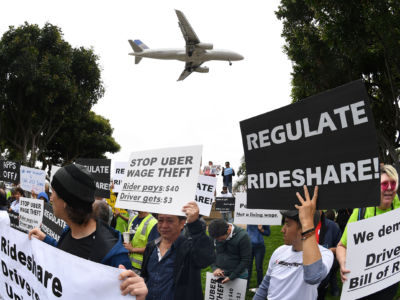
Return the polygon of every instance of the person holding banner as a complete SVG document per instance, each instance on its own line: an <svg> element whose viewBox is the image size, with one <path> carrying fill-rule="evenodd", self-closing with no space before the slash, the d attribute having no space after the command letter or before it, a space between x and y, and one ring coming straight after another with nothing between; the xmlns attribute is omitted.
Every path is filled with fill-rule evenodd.
<svg viewBox="0 0 400 300"><path fill-rule="evenodd" d="M336 256L339 263L342 282L347 281L347 274L351 272L346 268L347 235L347 228L349 223L372 217L400 208L400 202L396 193L398 188L398 174L395 168L390 165L381 165L381 178L380 205L376 207L358 208L354 209L352 214L349 219L340 241L336 249ZM397 293L398 283L395 284L375 293L359 299L366 299L370 300L375 299L393 299Z"/></svg>
<svg viewBox="0 0 400 300"><path fill-rule="evenodd" d="M53 191L51 197L53 205L54 216L64 220L67 224L58 242L51 237L45 234L38 228L32 229L29 233L29 238L34 237L69 253L96 262L115 267L123 264L127 269L131 269L131 264L128 255L128 251L123 247L122 242L121 234L99 220L94 219L92 211L92 205L95 199L95 193L96 187L92 176L83 166L75 164L71 164L59 169L55 174L51 183Z"/></svg>
<svg viewBox="0 0 400 300"><path fill-rule="evenodd" d="M199 209L195 201L191 201L184 206L182 210L187 217L163 214L159 214L157 227L161 237L149 243L146 247L143 258L142 271L141 276L145 279L149 292L146 300L181 300L185 299L196 300L203 300L203 294L201 282L201 269L206 267L213 263L215 259L214 247L213 242L207 235L199 219ZM189 235L180 234L186 222Z"/></svg>
<svg viewBox="0 0 400 300"><path fill-rule="evenodd" d="M315 187L313 196L311 200L307 187L304 185L304 199L298 192L296 195L301 205L295 205L297 210L286 210L280 211L284 217L285 222L282 230L285 245L281 246L275 250L270 259L267 272L253 299L254 300L263 300L267 298L270 300L292 300L302 299L313 300L317 299L317 291L318 285L328 274L333 262L333 256L332 252L317 243L315 231L315 226L319 220L319 212L316 212L316 205L318 193L318 187Z"/></svg>

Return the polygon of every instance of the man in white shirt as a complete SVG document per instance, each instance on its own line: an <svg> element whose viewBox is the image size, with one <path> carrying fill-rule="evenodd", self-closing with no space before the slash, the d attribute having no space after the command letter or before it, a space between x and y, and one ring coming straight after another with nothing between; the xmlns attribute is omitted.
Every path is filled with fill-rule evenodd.
<svg viewBox="0 0 400 300"><path fill-rule="evenodd" d="M270 300L278 300L302 299L313 300L317 299L318 294L317 289L319 284L328 274L333 262L333 255L331 251L317 244L315 232L315 225L314 216L320 215L316 210L316 204L318 191L318 187L315 188L313 196L311 200L307 188L308 187L304 186L305 200L298 192L296 195L302 205L294 205L298 210L284 210L280 212L285 218L285 222L282 230L285 245L278 248L273 253L269 262L268 270L253 300L263 300L267 298Z"/></svg>

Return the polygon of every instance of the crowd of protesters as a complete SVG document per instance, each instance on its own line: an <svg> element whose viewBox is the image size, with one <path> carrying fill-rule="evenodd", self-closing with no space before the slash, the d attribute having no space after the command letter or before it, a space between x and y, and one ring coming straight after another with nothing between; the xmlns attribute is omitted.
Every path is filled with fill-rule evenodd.
<svg viewBox="0 0 400 300"><path fill-rule="evenodd" d="M292 197L297 197L299 203L291 210L282 210L283 222L283 245L275 249L269 261L267 270L262 270L265 253L265 238L271 235L270 227L255 224L247 226L247 230L233 223L230 214L214 220L207 226L199 213L199 209L195 201L190 201L182 208L183 216L111 209L106 202L95 198L96 187L92 176L83 166L72 164L61 168L56 172L51 182L51 193L47 186L46 192L31 197L51 203L55 216L65 221L67 225L58 241L47 235L38 228L29 231L29 238L35 238L69 253L95 262L122 269L119 278L121 282L120 288L123 295L135 295L138 300L203 299L203 289L201 283L201 270L209 266L222 284L241 278L250 281L254 259L255 263L257 289L253 299L324 299L329 286L332 294L336 296L340 293L335 277L339 270L342 281L347 280L349 271L346 267L347 224L382 214L400 207L398 195L398 174L391 165L381 165L381 186L380 205L376 207L322 211L316 210L318 187L314 188L312 195L306 186ZM0 189L0 223L9 223L8 212L19 213L19 199L26 194L18 185L8 192L3 185ZM228 161L222 169L210 162L203 172L207 176L218 176L220 171L223 179L223 196L232 196L232 178L235 174ZM398 287L397 283L385 289L361 299L394 299ZM111 193L111 197L116 197L116 193Z"/></svg>

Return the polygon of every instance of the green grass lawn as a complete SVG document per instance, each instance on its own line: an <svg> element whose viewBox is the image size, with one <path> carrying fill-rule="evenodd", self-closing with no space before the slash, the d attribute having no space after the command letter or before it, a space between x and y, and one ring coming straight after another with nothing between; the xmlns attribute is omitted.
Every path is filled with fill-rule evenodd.
<svg viewBox="0 0 400 300"><path fill-rule="evenodd" d="M263 265L264 265L264 275L267 270L268 266L269 260L274 250L283 244L283 239L281 231L281 226L271 226L271 235L268 237L264 237L266 248L266 252ZM255 266L253 266L253 270L250 284L250 288L257 287ZM211 267L202 270L202 279L203 291L205 284L206 272L212 272ZM339 300L341 297L332 297L329 290L325 298L327 300ZM246 300L251 300L254 294L254 293L247 291ZM340 290L342 285L340 280L340 276L338 271L338 283ZM400 288L395 299L400 299Z"/></svg>

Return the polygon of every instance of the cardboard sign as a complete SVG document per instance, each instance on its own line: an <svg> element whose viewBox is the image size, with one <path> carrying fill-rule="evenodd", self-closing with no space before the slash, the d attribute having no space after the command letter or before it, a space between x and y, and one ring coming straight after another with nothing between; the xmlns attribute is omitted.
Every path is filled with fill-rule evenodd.
<svg viewBox="0 0 400 300"><path fill-rule="evenodd" d="M368 97L363 83L359 80L303 100L268 113L240 122L248 178L247 191L248 196L247 204L248 208L269 209L292 209L298 202L295 192L303 192L302 186L319 186L319 195L317 204L319 209L364 207L379 205L380 175L378 156L378 145Z"/></svg>
<svg viewBox="0 0 400 300"><path fill-rule="evenodd" d="M126 162L115 162L112 176L113 190L114 193L118 193L121 191L122 187L123 180L125 176L125 170L127 169L128 163Z"/></svg>
<svg viewBox="0 0 400 300"><path fill-rule="evenodd" d="M247 209L247 193L235 193L235 204L234 223L237 224L262 225L281 225L282 220L282 216L278 210Z"/></svg>
<svg viewBox="0 0 400 300"><path fill-rule="evenodd" d="M346 269L352 271L346 275L348 279L343 285L341 299L344 300L357 299L376 292L400 281L400 249L399 242L400 238L399 217L400 210L397 209L392 211L370 218L348 224L347 241Z"/></svg>
<svg viewBox="0 0 400 300"><path fill-rule="evenodd" d="M198 177L201 158L202 146L191 146L187 147L170 148L137 152L131 154L123 183L123 189L118 195L116 207L141 211L178 215L183 215L182 208L185 204L195 198L196 188Z"/></svg>
<svg viewBox="0 0 400 300"><path fill-rule="evenodd" d="M120 290L121 281L117 279L122 270L83 259L56 248L34 238L30 241L26 235L0 223L0 243L5 246L0 248L0 262L1 266L0 279L0 295L6 299L33 299L48 300L52 299L69 300L82 300L113 299L117 300L136 299L132 296L122 296Z"/></svg>
<svg viewBox="0 0 400 300"><path fill-rule="evenodd" d="M4 160L0 160L0 180L6 182L10 183L19 184L20 180L20 164L12 161Z"/></svg>
<svg viewBox="0 0 400 300"><path fill-rule="evenodd" d="M212 165L214 166L206 165L208 166L204 166L203 170L203 174L209 176L214 176L219 175L219 174L221 170L221 166L219 165Z"/></svg>
<svg viewBox="0 0 400 300"><path fill-rule="evenodd" d="M206 274L206 280L205 299L212 300L244 300L246 292L247 280L239 278L233 280L223 284L217 282L216 278L212 273L208 272Z"/></svg>
<svg viewBox="0 0 400 300"><path fill-rule="evenodd" d="M40 227L42 231L53 238L58 241L66 225L67 225L64 220L57 218L53 213L53 208L50 204L46 203L44 205L43 219Z"/></svg>
<svg viewBox="0 0 400 300"><path fill-rule="evenodd" d="M40 227L43 217L44 201L42 200L20 197L19 223L19 227L28 231L36 227Z"/></svg>
<svg viewBox="0 0 400 300"><path fill-rule="evenodd" d="M216 197L216 201L215 208L216 211L225 212L229 212L234 211L235 207L235 197Z"/></svg>
<svg viewBox="0 0 400 300"><path fill-rule="evenodd" d="M111 163L111 159L91 159L81 158L74 161L78 164L85 166L90 173L92 174L95 181L96 187L95 197L106 198L110 198L110 185Z"/></svg>
<svg viewBox="0 0 400 300"><path fill-rule="evenodd" d="M195 200L199 206L200 214L204 216L209 216L215 196L214 196L217 180L217 178L215 177L200 175L198 180L196 193L195 198Z"/></svg>
<svg viewBox="0 0 400 300"><path fill-rule="evenodd" d="M20 184L22 189L26 191L31 192L32 190L37 194L38 194L45 191L45 178L46 174L44 170L41 170L24 166L20 166Z"/></svg>

